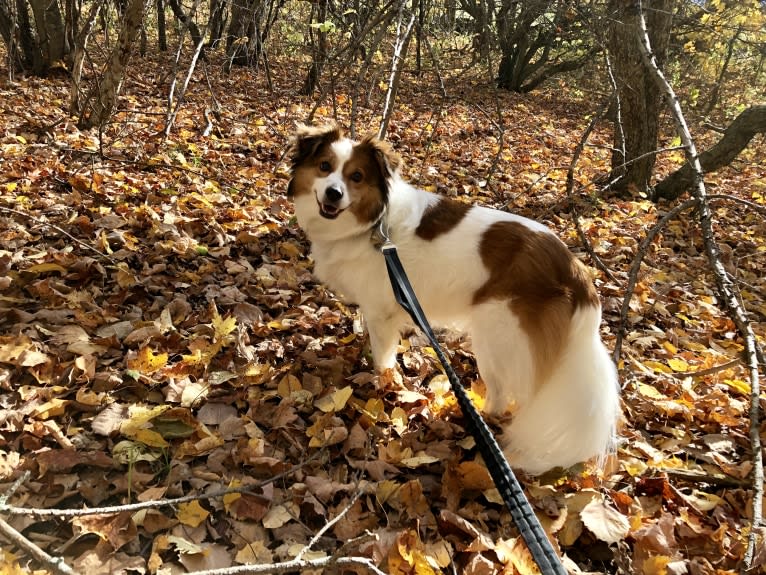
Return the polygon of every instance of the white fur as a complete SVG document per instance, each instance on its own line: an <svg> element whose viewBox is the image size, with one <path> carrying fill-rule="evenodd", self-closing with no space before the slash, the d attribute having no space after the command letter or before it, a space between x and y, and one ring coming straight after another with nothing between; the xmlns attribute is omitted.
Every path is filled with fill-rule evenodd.
<svg viewBox="0 0 766 575"><path fill-rule="evenodd" d="M602 457L613 445L619 409L618 389L615 369L599 337L600 308L593 306L576 311L563 353L549 379L540 386L534 384L535 372L529 339L505 301L488 301L475 306L472 296L490 276L478 252L482 235L495 221L518 221L533 231L551 233L546 226L522 217L481 207L473 207L456 227L428 242L414 234L427 207L439 200L438 196L412 187L395 174L391 180L386 220L392 240L427 317L432 324L458 328L470 334L480 373L489 391L485 411L500 415L515 401L512 420L503 438L511 464L535 475L557 466L567 467L592 457ZM396 351L401 331L410 320L394 299L382 255L370 241L372 222L359 222L348 209L333 221L319 216L317 202L330 180L335 185L340 169L314 184L314 194L297 195L295 209L298 221L311 241L316 277L360 306L368 325L374 362L379 370L395 367ZM332 145L338 156L347 158L350 153L346 138Z"/></svg>

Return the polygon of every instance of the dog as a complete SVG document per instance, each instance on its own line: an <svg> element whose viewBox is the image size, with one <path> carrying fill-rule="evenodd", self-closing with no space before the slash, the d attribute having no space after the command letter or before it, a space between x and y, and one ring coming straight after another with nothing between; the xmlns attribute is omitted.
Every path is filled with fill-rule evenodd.
<svg viewBox="0 0 766 575"><path fill-rule="evenodd" d="M413 187L401 178L401 160L389 144L372 135L355 142L344 135L340 127L333 125L322 127L299 126L291 142L288 196L293 197L296 219L310 241L315 276L345 298L359 305L367 326L374 365L380 371L395 367L400 334L411 324L408 315L395 300L381 251L379 230L387 230L425 313L432 324L458 329L469 334L479 373L486 386L485 414L504 421L501 443L511 465L532 475L604 456L613 449L620 410L617 373L599 334L602 307L588 270L549 228L530 219L486 207L472 206Z"/></svg>

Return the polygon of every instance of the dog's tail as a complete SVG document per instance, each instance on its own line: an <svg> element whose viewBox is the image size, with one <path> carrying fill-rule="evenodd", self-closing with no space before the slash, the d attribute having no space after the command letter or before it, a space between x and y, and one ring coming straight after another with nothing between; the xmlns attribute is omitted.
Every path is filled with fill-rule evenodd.
<svg viewBox="0 0 766 575"><path fill-rule="evenodd" d="M560 360L549 379L514 415L505 433L506 453L512 466L533 474L539 474L558 466L565 468L595 457L602 463L605 456L615 447L617 422L620 412L618 383L616 371L610 357L599 336L600 311L597 307L587 306L576 311L570 325L570 332Z"/></svg>

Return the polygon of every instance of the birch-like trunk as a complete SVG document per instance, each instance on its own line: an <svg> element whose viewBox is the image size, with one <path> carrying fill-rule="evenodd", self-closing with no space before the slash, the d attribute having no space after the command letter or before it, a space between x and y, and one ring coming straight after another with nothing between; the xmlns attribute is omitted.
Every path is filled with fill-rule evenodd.
<svg viewBox="0 0 766 575"><path fill-rule="evenodd" d="M415 13L413 12L405 28L402 28L404 12L404 5L403 3L397 30L397 35L392 63L392 68L385 100L383 113L378 133L379 139L384 139L392 116L397 92L401 78L401 74L415 22Z"/></svg>
<svg viewBox="0 0 766 575"><path fill-rule="evenodd" d="M130 58L133 46L140 31L143 20L146 4L146 0L130 0L125 12L123 23L116 45L109 58L101 81L95 85L89 94L80 119L79 126L86 129L96 126L102 126L110 119L116 104L124 79L125 69Z"/></svg>

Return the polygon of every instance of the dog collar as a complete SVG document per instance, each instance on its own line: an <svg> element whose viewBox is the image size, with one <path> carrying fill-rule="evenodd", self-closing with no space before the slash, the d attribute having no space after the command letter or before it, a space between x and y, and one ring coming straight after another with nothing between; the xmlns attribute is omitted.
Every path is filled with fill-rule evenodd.
<svg viewBox="0 0 766 575"><path fill-rule="evenodd" d="M390 230L387 218L387 208L385 205L379 217L373 224L371 230L370 239L372 244L378 251L382 251L383 247L389 245L393 245L390 239Z"/></svg>

